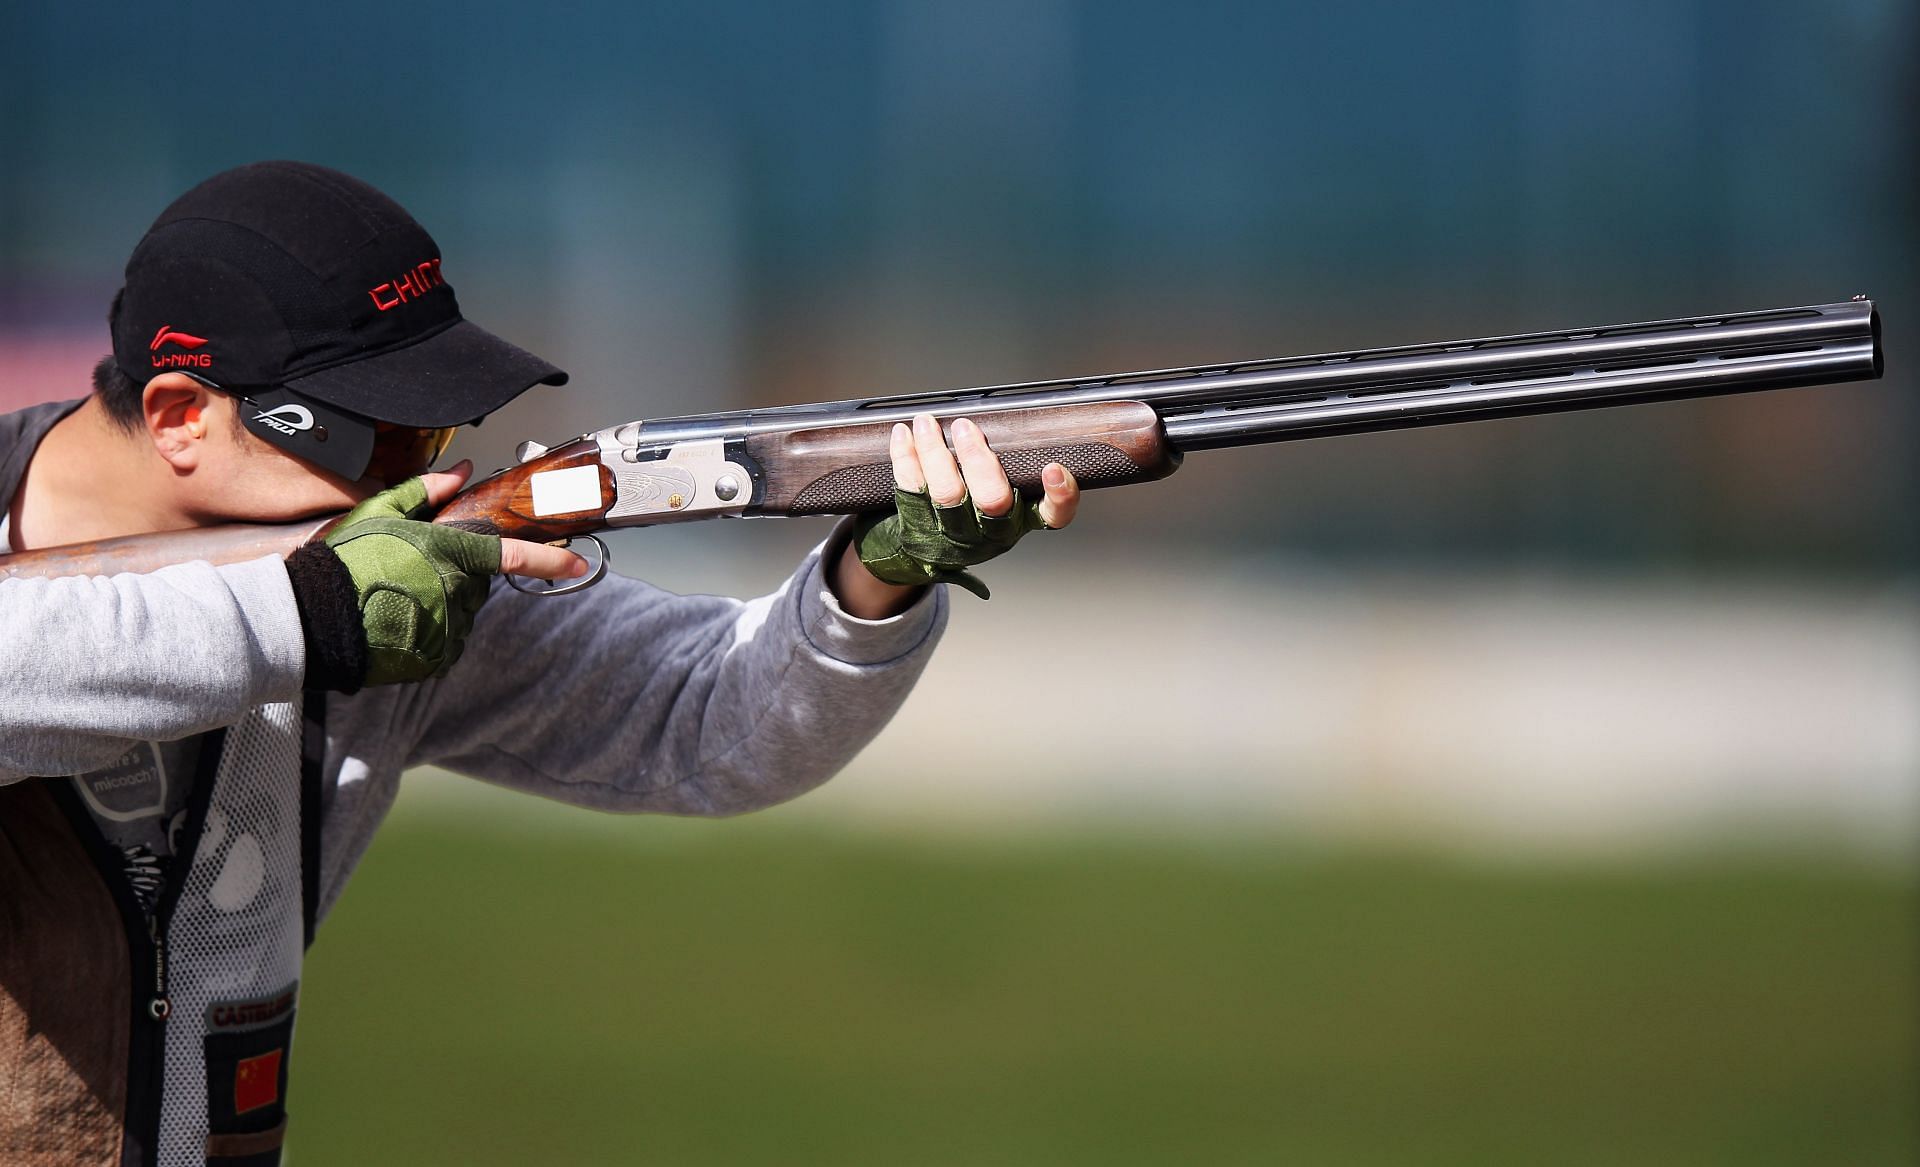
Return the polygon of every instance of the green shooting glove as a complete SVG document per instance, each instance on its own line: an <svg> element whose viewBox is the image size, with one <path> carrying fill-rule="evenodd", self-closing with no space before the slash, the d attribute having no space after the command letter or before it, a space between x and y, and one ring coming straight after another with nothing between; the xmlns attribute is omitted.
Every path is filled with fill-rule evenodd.
<svg viewBox="0 0 1920 1167"><path fill-rule="evenodd" d="M983 581L964 569L991 559L1010 549L1028 531L1049 529L1039 515L1040 502L1018 497L1007 515L991 516L981 513L968 496L951 506L936 506L926 492L895 491L896 511L861 516L852 535L861 562L879 579L905 587L940 582L956 584L987 600L991 594Z"/></svg>
<svg viewBox="0 0 1920 1167"><path fill-rule="evenodd" d="M428 512L426 488L418 477L373 496L356 506L324 540L346 569L353 584L368 651L364 685L375 685L419 681L444 673L460 656L475 616L489 594L491 577L499 572L501 555L499 539L417 520Z"/></svg>

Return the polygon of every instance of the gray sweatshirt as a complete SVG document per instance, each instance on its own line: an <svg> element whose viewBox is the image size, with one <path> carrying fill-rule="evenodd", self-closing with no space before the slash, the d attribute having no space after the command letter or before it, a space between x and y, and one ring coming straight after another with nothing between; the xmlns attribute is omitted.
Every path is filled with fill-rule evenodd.
<svg viewBox="0 0 1920 1167"><path fill-rule="evenodd" d="M799 795L835 773L899 709L946 621L945 588L889 620L855 620L834 602L816 550L774 594L750 601L673 593L615 577L573 595L536 600L497 582L457 665L443 679L325 697L323 741L303 705L303 636L286 570L275 558L219 567L188 563L140 576L0 581L0 1162L195 1167L206 1161L270 1161L287 1131L284 1093L307 921L331 907L395 798L406 766L430 764L596 810L731 815ZM170 743L212 729L180 822L179 865L137 901L140 879L81 806L81 785L60 778L106 768L141 743ZM5 514L39 440L71 404L0 416L0 514Z"/></svg>
<svg viewBox="0 0 1920 1167"><path fill-rule="evenodd" d="M945 589L937 588L897 618L869 622L844 613L826 584L818 548L776 592L753 601L673 594L618 576L576 595L536 600L500 584L481 612L462 661L443 679L328 698L320 907L330 907L396 795L403 768L431 763L493 783L600 810L723 816L772 805L819 785L843 766L890 718L923 668L946 619ZM107 765L139 741L169 741L236 722L258 705L299 700L304 669L303 639L286 573L276 559L230 566L182 565L145 575L0 582L0 784L32 775L71 775ZM28 454L65 407L43 407L0 418L0 514L7 510Z"/></svg>
<svg viewBox="0 0 1920 1167"><path fill-rule="evenodd" d="M396 796L403 768L428 762L511 788L603 810L724 816L789 799L829 778L888 720L920 672L946 618L943 588L894 619L867 622L845 614L827 588L819 550L774 594L751 601L673 594L617 576L575 595L538 600L497 583L458 664L441 680L326 697L323 741L303 710L304 640L286 570L275 558L219 568L187 563L145 575L0 581L0 1084L0 1162L194 1167L209 1160L268 1162L286 1133L284 1095L307 920L332 906ZM183 865L150 899L135 901L138 874L122 865L66 777L110 766L141 742L173 742L210 730L180 829ZM0 514L5 514L34 448L67 406L0 415Z"/></svg>

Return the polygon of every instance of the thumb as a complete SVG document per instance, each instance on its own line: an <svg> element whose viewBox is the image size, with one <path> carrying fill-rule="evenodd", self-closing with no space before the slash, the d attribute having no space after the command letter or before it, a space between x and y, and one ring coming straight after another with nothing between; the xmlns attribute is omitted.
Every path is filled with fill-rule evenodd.
<svg viewBox="0 0 1920 1167"><path fill-rule="evenodd" d="M474 469L470 459L464 459L444 472L432 472L421 475L427 494L427 501L430 507L437 511L453 498L466 483Z"/></svg>
<svg viewBox="0 0 1920 1167"><path fill-rule="evenodd" d="M1076 479L1065 467L1055 463L1044 467L1042 474L1044 496L1037 506L1038 517L1047 529L1060 529L1072 522L1079 506L1080 490Z"/></svg>

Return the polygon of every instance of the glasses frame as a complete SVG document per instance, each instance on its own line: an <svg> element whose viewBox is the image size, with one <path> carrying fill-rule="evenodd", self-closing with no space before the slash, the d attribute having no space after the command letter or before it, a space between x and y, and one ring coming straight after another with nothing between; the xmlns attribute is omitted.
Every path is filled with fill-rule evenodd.
<svg viewBox="0 0 1920 1167"><path fill-rule="evenodd" d="M408 426L377 420L322 402L326 408L358 424L365 424L372 432L371 446L367 460L358 477L374 476L388 486L428 472L450 447L460 426L428 427ZM259 413L267 413L268 409L252 396L252 392L271 390L307 400L295 391L279 386L255 386L241 387L222 385L200 374L181 370L197 382L234 400ZM405 458L401 466L382 465L395 456L388 452L383 460L383 446L391 450L396 434L405 436L402 440L424 446ZM316 420L308 433L316 442L325 443L328 437L327 427ZM293 446L275 442L275 447L312 464L312 459Z"/></svg>

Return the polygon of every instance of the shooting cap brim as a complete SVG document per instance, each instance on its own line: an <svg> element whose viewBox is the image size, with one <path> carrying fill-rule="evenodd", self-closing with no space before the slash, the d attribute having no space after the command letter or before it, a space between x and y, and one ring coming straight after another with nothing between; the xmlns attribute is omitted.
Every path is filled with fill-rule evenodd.
<svg viewBox="0 0 1920 1167"><path fill-rule="evenodd" d="M565 372L549 362L498 337L465 319L456 319L446 327L405 346L325 368L287 381L285 387L302 395L375 420L406 426L432 428L468 424L493 412L536 384L563 385L569 379Z"/></svg>

